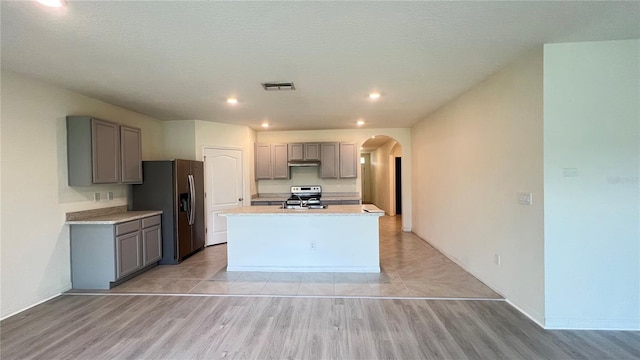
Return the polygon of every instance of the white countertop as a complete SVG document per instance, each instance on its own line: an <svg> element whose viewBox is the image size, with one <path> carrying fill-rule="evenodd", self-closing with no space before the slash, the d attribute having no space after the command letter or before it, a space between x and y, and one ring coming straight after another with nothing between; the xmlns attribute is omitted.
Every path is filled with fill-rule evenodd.
<svg viewBox="0 0 640 360"><path fill-rule="evenodd" d="M87 224L116 224L148 217L162 214L162 211L158 210L156 211L130 211L122 212L99 216L83 219L66 221L66 224L72 225Z"/></svg>
<svg viewBox="0 0 640 360"><path fill-rule="evenodd" d="M377 208L375 206L369 205L364 206L365 208L369 208L371 212L363 211L363 205L330 205L325 209L282 209L277 206L250 206L231 209L218 214L221 216L244 216L267 215L288 215L301 216L309 215L316 216L329 215L364 216L383 216L385 212L374 212Z"/></svg>

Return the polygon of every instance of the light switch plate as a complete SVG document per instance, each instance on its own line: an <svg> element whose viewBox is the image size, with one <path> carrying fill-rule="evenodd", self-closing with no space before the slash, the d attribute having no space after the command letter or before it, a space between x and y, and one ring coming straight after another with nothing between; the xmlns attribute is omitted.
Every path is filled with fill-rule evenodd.
<svg viewBox="0 0 640 360"><path fill-rule="evenodd" d="M113 197L113 192L108 192L107 195L107 200L113 200L114 196Z"/></svg>
<svg viewBox="0 0 640 360"><path fill-rule="evenodd" d="M532 193L524 192L519 192L518 195L518 200L519 204L526 205L532 205Z"/></svg>
<svg viewBox="0 0 640 360"><path fill-rule="evenodd" d="M101 197L99 192L95 192L97 193L94 193L94 200L95 202L99 202Z"/></svg>

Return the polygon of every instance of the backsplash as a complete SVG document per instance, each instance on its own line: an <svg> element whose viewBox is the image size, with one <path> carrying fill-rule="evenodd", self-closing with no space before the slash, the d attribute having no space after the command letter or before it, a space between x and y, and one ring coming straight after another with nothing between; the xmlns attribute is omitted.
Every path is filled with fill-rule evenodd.
<svg viewBox="0 0 640 360"><path fill-rule="evenodd" d="M266 193L289 193L292 185L321 185L323 192L342 193L358 193L359 189L358 185L359 179L349 178L351 179L320 179L318 171L320 170L316 167L300 167L296 168L290 168L291 179L283 180L261 180L257 181L257 190L259 194Z"/></svg>

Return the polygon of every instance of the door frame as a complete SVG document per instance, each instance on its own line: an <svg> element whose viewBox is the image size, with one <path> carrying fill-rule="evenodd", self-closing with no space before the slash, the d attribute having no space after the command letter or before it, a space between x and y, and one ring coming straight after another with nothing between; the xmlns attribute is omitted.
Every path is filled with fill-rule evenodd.
<svg viewBox="0 0 640 360"><path fill-rule="evenodd" d="M241 179L242 197L243 198L242 205L246 206L248 199L247 194L247 190L245 186L246 167L245 160L245 153L243 147L223 146L210 145L206 145L202 147L201 158L204 164L205 170L204 168L205 177L204 175L205 187L205 199L207 199L206 191L208 182L207 176L206 163L206 159L205 152L208 150L234 150L240 152L240 159L242 163L242 175ZM205 201L205 230L205 247L207 246L206 243L208 238L209 218L209 208L208 201Z"/></svg>

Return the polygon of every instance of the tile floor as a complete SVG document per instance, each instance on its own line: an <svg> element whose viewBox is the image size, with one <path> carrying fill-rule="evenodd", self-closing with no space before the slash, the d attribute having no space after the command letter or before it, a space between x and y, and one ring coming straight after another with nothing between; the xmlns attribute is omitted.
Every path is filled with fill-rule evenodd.
<svg viewBox="0 0 640 360"><path fill-rule="evenodd" d="M126 293L224 294L229 295L257 294L262 295L333 296L348 296L440 298L482 298L501 299L499 295L414 234L401 232L401 218L385 216L380 218L380 235L381 273L293 273L271 272L226 272L226 244L208 247L177 265L169 265L159 266L105 292Z"/></svg>

